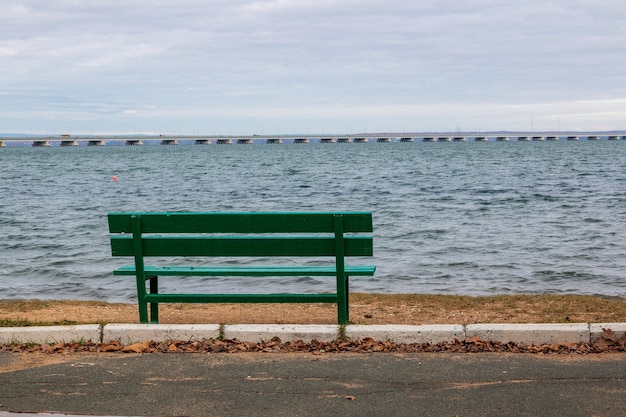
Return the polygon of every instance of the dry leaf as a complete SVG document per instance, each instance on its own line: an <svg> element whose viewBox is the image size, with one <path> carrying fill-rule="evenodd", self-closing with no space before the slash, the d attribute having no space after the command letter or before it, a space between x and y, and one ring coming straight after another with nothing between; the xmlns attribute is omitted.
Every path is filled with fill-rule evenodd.
<svg viewBox="0 0 626 417"><path fill-rule="evenodd" d="M617 338L614 331L610 329L608 329L602 328L603 332L601 336L602 337L613 342L617 342Z"/></svg>
<svg viewBox="0 0 626 417"><path fill-rule="evenodd" d="M141 342L133 344L126 346L122 349L122 352L133 353L141 353L147 350L151 342L149 341L144 341L146 342Z"/></svg>
<svg viewBox="0 0 626 417"><path fill-rule="evenodd" d="M101 348L103 352L109 352L120 351L123 347L119 342L115 341L112 341L107 344L103 346Z"/></svg>

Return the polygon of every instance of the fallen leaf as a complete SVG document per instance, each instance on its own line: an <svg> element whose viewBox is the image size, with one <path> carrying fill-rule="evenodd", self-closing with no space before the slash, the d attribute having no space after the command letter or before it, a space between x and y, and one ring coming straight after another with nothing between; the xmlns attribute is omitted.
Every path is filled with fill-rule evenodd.
<svg viewBox="0 0 626 417"><path fill-rule="evenodd" d="M50 351L55 352L62 350L64 347L64 343L58 343L54 345L50 348Z"/></svg>
<svg viewBox="0 0 626 417"><path fill-rule="evenodd" d="M141 353L147 350L150 344L150 341L144 341L146 342L141 342L133 344L126 346L122 349L122 352L133 353Z"/></svg>
<svg viewBox="0 0 626 417"><path fill-rule="evenodd" d="M113 341L109 343L103 346L102 346L101 350L104 352L109 352L120 351L123 347L119 342Z"/></svg>
<svg viewBox="0 0 626 417"><path fill-rule="evenodd" d="M604 338L600 337L601 338L596 339L593 343L594 346L600 348L605 348L611 346L613 343L610 341Z"/></svg>
<svg viewBox="0 0 626 417"><path fill-rule="evenodd" d="M608 329L602 328L603 332L601 336L602 337L613 342L617 342L617 338L614 331L610 329Z"/></svg>

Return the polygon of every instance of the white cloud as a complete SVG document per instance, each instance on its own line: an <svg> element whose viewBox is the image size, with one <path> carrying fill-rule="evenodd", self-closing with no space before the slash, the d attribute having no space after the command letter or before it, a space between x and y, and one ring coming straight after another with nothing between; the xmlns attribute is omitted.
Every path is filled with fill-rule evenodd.
<svg viewBox="0 0 626 417"><path fill-rule="evenodd" d="M111 126L128 108L142 110L134 119L137 130L145 130L143 123L152 125L147 109L159 109L159 120L173 124L194 124L193 130L203 130L207 113L218 114L226 121L211 121L227 131L233 131L232 119L270 117L279 122L318 127L340 115L347 119L341 126L361 126L364 120L387 120L399 130L416 126L414 113L427 114L432 129L453 129L458 123L445 119L453 114L466 121L480 113L499 116L491 125L514 128L544 108L535 103L548 103L551 113L570 114L569 107L577 108L570 118L581 117L589 124L624 128L623 108L626 95L626 28L623 24L626 4L618 1L517 1L473 0L455 3L358 0L332 1L279 0L259 1L94 1L33 0L27 3L17 1L0 4L0 65L11 70L0 73L0 94L9 99L0 104L0 121L5 126L35 116L40 109L54 109L56 119L75 120L73 113L90 115L89 120L105 120ZM619 102L608 112L594 110L593 100ZM196 114L195 120L183 115Z"/></svg>

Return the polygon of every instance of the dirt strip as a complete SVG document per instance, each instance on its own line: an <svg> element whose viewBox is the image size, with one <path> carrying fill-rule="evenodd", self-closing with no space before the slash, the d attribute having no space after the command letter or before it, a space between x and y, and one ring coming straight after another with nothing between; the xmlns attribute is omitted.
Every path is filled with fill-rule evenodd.
<svg viewBox="0 0 626 417"><path fill-rule="evenodd" d="M482 297L420 294L350 294L350 323L355 324L459 324L488 323L605 323L626 322L626 299L573 295L502 295ZM160 322L164 324L196 324L200 323L229 324L337 324L336 306L329 304L179 304L169 305L160 305ZM18 326L43 324L138 323L137 305L133 304L110 303L94 301L77 301L0 300L0 326Z"/></svg>

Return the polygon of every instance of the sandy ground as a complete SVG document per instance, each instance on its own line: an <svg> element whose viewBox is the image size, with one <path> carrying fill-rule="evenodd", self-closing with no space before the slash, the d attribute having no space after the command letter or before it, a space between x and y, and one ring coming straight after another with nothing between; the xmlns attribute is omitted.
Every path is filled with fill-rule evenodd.
<svg viewBox="0 0 626 417"><path fill-rule="evenodd" d="M460 324L483 323L565 323L572 322L599 323L626 322L626 300L583 296L530 295L481 297L407 294L352 294L350 303L350 322L356 324ZM171 324L187 323L248 324L333 324L337 322L336 306L329 304L186 304L168 305L160 305L160 322ZM88 301L68 301L6 300L0 302L0 326L38 324L87 323L135 323L139 321L136 304L122 304Z"/></svg>

